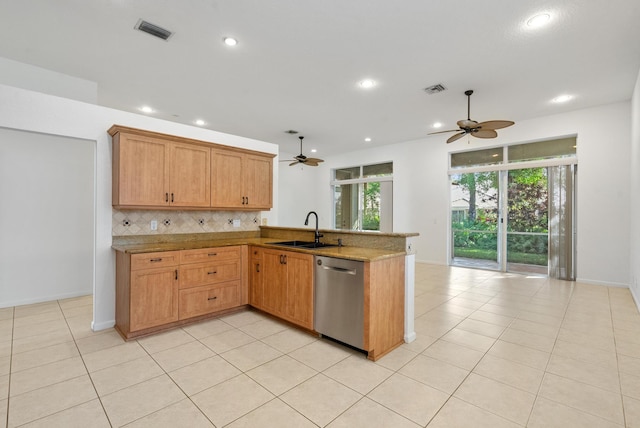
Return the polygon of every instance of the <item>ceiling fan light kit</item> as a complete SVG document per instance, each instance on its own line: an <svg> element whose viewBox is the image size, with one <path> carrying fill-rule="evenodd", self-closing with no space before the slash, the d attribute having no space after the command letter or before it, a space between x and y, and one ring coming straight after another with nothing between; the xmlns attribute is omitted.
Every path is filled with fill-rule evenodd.
<svg viewBox="0 0 640 428"><path fill-rule="evenodd" d="M468 90L464 92L468 99L468 112L467 119L464 119L457 122L459 129L457 130L449 130L430 133L429 135L452 132L459 132L447 139L447 143L451 143L459 139L465 135L470 135L479 138L496 138L498 134L497 134L496 129L501 129L512 125L516 122L503 120L492 120L478 123L477 121L470 119L470 97L474 91L472 90Z"/></svg>

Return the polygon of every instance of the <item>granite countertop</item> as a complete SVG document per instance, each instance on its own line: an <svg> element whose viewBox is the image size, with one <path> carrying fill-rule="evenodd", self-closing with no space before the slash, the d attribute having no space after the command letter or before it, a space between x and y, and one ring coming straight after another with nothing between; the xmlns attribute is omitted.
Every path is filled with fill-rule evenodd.
<svg viewBox="0 0 640 428"><path fill-rule="evenodd" d="M133 254L166 251L170 251L194 249L241 245L252 245L281 250L282 251L291 251L316 255L363 261L373 261L393 257L404 256L406 252L383 249L360 247L355 246L329 247L309 249L274 245L271 243L278 242L287 241L287 239L277 238L226 238L206 240L199 240L175 242L155 242L147 243L115 244L111 247L117 251Z"/></svg>

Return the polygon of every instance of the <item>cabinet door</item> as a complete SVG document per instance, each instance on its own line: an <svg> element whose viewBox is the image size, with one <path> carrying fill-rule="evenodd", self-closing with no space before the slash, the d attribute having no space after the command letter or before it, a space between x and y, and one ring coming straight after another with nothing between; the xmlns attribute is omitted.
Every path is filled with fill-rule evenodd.
<svg viewBox="0 0 640 428"><path fill-rule="evenodd" d="M198 207L209 207L211 194L210 187L211 182L210 177L210 148L195 145L179 144L170 144L170 152L169 165L170 169L169 180L169 197L171 206Z"/></svg>
<svg viewBox="0 0 640 428"><path fill-rule="evenodd" d="M117 183L114 179L114 197L113 204L123 206L164 206L170 204L167 197L168 189L168 172L167 155L168 147L164 142L150 138L131 135L120 133L117 143L119 147L118 155L114 162L118 162L118 170Z"/></svg>
<svg viewBox="0 0 640 428"><path fill-rule="evenodd" d="M278 316L284 316L287 296L287 277L286 266L284 263L284 253L279 251L263 250L263 276L262 280L263 298L263 306L264 310Z"/></svg>
<svg viewBox="0 0 640 428"><path fill-rule="evenodd" d="M245 159L245 181L244 179L246 202L249 208L257 208L268 209L272 208L272 159L267 157L247 155Z"/></svg>
<svg viewBox="0 0 640 428"><path fill-rule="evenodd" d="M178 320L178 276L176 267L139 270L131 272L130 298L130 330L135 331L157 326Z"/></svg>
<svg viewBox="0 0 640 428"><path fill-rule="evenodd" d="M286 259L287 281L287 296L285 312L290 320L305 328L313 329L313 301L314 297L313 282L313 256L309 255L291 252L286 252Z"/></svg>
<svg viewBox="0 0 640 428"><path fill-rule="evenodd" d="M263 296L264 292L263 287L263 257L262 250L257 247L249 247L249 257L250 261L249 266L249 304L259 309L263 309Z"/></svg>
<svg viewBox="0 0 640 428"><path fill-rule="evenodd" d="M211 207L222 208L244 207L243 182L243 154L228 151L212 150L211 153L212 162L211 173Z"/></svg>

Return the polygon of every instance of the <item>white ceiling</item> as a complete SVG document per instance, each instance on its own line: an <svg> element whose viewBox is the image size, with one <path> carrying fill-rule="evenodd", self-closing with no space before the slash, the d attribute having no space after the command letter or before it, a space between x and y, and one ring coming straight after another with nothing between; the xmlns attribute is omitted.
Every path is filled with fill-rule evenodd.
<svg viewBox="0 0 640 428"><path fill-rule="evenodd" d="M99 104L135 113L142 104L154 107L156 117L191 124L198 118L205 120L208 128L279 144L283 152L298 152L298 139L283 132L293 128L305 136L305 149L318 148L317 157L356 149L417 139L435 130L430 125L439 120L450 130L458 119L467 118L465 90L475 89L471 104L471 118L480 121L496 119L520 120L630 99L640 66L640 2L636 0L571 0L557 1L469 0L97 0L1 0L0 5L0 56L97 82ZM140 18L175 32L167 43L132 28ZM524 22L539 12L551 13L552 19L547 26L533 31ZM428 96L422 89L441 82L448 91ZM356 83L366 77L378 81L374 89L362 90ZM564 93L574 95L573 101L560 105L549 100ZM223 36L235 36L240 43L232 49L222 43ZM449 134L432 137L430 143L443 144Z"/></svg>

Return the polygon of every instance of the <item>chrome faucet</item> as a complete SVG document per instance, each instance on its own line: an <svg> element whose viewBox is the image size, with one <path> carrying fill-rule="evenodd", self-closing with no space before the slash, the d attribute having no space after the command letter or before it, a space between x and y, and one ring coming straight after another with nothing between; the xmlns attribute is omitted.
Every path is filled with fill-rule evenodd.
<svg viewBox="0 0 640 428"><path fill-rule="evenodd" d="M319 233L318 226L318 216L316 212L314 211L310 211L307 215L304 224L305 226L308 225L310 215L312 214L315 215L316 220L315 231L315 238L314 240L316 244L320 244L320 239L323 235Z"/></svg>

